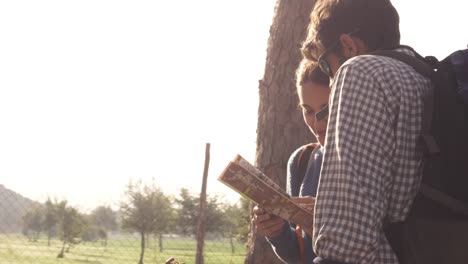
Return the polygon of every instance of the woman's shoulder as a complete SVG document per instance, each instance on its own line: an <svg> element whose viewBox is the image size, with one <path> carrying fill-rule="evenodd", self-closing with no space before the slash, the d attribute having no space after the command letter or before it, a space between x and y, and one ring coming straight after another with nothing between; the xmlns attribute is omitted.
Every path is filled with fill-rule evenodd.
<svg viewBox="0 0 468 264"><path fill-rule="evenodd" d="M304 156L306 152L311 152L316 148L321 146L317 143L308 143L310 144L306 144L299 147L290 155L289 162L288 162L289 164L296 163L298 159L302 158L303 154Z"/></svg>

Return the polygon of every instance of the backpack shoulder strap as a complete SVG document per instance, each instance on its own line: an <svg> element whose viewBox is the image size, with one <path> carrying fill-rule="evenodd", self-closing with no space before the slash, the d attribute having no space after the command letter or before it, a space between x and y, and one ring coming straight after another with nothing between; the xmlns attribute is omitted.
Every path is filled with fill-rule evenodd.
<svg viewBox="0 0 468 264"><path fill-rule="evenodd" d="M429 64L425 62L423 57L416 52L411 48L407 46L401 46L408 49L414 52L415 56L413 56L400 52L393 50L381 50L373 52L372 54L382 56L389 57L400 61L410 66L417 72L426 77L430 79L434 82L435 76L435 71ZM422 131L421 130L422 139L427 149L430 154L435 155L439 154L440 152L439 148L433 136L431 135L430 130L432 122L432 118L434 110L434 93L431 88L426 94L424 105Z"/></svg>
<svg viewBox="0 0 468 264"><path fill-rule="evenodd" d="M304 264L305 259L304 240L302 234L303 231L302 230L301 226L297 225L296 226L296 235L298 240L299 248L301 256L301 263Z"/></svg>
<svg viewBox="0 0 468 264"><path fill-rule="evenodd" d="M302 149L298 157L297 162L296 164L298 173L297 173L299 181L297 181L301 184L305 176L305 174L307 170L308 164L310 157L311 154L318 145L317 143L311 143L306 145L302 148Z"/></svg>
<svg viewBox="0 0 468 264"><path fill-rule="evenodd" d="M403 62L409 65L415 69L419 73L424 76L429 78L432 80L434 77L434 71L433 67L426 62L424 58L413 49L408 46L399 46L409 50L414 53L414 57L405 53L394 50L378 50L371 53L371 54L389 57Z"/></svg>
<svg viewBox="0 0 468 264"><path fill-rule="evenodd" d="M441 204L455 212L459 214L464 216L468 216L468 205L465 201L461 201L445 193L438 190L438 189L434 188L427 184L423 183L421 183L420 191L422 195L423 195Z"/></svg>
<svg viewBox="0 0 468 264"><path fill-rule="evenodd" d="M302 148L302 149L298 157L296 165L297 167L299 183L302 183L303 179L304 179L310 157L314 150L317 149L318 144L316 143L311 143L306 145ZM298 225L296 225L296 235L298 240L300 252L301 254L301 263L304 264L305 258L304 242L302 234L302 227Z"/></svg>

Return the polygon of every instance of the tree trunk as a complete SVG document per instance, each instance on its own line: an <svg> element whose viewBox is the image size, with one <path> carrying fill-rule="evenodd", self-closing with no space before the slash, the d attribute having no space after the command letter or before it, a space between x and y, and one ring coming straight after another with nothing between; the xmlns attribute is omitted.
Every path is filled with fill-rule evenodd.
<svg viewBox="0 0 468 264"><path fill-rule="evenodd" d="M57 258L64 258L64 253L66 242L66 241L64 238L63 244L61 250L58 255Z"/></svg>
<svg viewBox="0 0 468 264"><path fill-rule="evenodd" d="M232 240L234 240L232 235L231 234L230 239L231 253L234 254L235 252L234 241Z"/></svg>
<svg viewBox="0 0 468 264"><path fill-rule="evenodd" d="M256 166L281 186L285 186L287 161L291 153L298 147L313 140L312 136L304 122L301 113L297 109L298 102L295 84L295 71L301 59L300 46L305 37L307 26L309 22L309 17L315 1L311 0L287 1L278 0L275 9L275 13L270 31L264 77L259 83L259 103L257 137ZM245 263L249 264L258 263L282 263L276 256L263 236L257 235L251 225L248 246L248 253Z"/></svg>
<svg viewBox="0 0 468 264"><path fill-rule="evenodd" d="M162 233L160 233L159 236L159 252L163 252L163 244Z"/></svg>
<svg viewBox="0 0 468 264"><path fill-rule="evenodd" d="M141 232L141 252L140 257L139 264L143 264L144 262L143 263L145 248L145 233L143 232Z"/></svg>

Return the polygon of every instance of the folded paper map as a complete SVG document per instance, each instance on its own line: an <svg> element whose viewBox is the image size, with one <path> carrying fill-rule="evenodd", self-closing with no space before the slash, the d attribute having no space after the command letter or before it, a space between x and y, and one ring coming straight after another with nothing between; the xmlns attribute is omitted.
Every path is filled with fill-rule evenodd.
<svg viewBox="0 0 468 264"><path fill-rule="evenodd" d="M277 215L286 220L304 226L311 226L313 223L313 213L307 210L292 200L287 193L261 171L239 155L237 155L234 160L229 163L218 179L220 181L240 194L258 204L271 214Z"/></svg>

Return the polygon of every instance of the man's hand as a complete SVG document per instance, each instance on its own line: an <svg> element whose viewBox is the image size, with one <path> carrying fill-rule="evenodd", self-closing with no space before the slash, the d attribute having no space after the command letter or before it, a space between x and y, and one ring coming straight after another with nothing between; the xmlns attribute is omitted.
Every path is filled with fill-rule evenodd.
<svg viewBox="0 0 468 264"><path fill-rule="evenodd" d="M310 196L306 196L302 197L292 197L292 200L297 204L309 211L313 213L314 213L315 199L314 197ZM300 225L301 225L302 229L310 236L312 236L313 228L313 226L307 226L309 227L303 226L299 223L296 223Z"/></svg>
<svg viewBox="0 0 468 264"><path fill-rule="evenodd" d="M253 209L253 215L252 222L256 228L257 232L264 236L269 238L273 238L281 234L285 226L286 221L278 216L267 213L264 209L256 205Z"/></svg>

